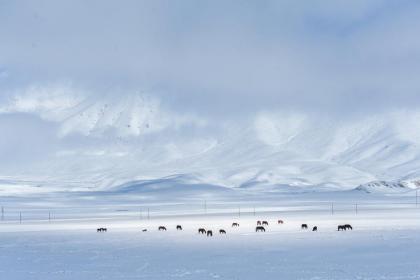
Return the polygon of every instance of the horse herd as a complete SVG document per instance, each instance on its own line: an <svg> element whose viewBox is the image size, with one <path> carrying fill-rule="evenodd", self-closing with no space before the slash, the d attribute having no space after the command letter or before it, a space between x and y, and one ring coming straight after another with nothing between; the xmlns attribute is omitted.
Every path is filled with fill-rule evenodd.
<svg viewBox="0 0 420 280"><path fill-rule="evenodd" d="M265 232L266 230L267 229L263 226L269 226L269 225L268 221L257 221L257 225L255 229L256 232ZM198 230L198 234L205 235L209 237L213 236L213 232L214 231L203 228L199 228ZM337 230L342 231L353 230L353 228L350 224L346 224L344 225L339 225ZM309 229L308 224L301 224L301 230L305 230ZM167 228L164 226L159 226L157 231L167 231ZM238 222L233 222L232 224L232 228L236 228L240 226ZM98 227L97 232L107 232L107 228L99 228ZM226 230L222 229L219 229L219 234L224 235L226 234ZM284 224L284 220L278 220L276 224L280 225ZM183 229L181 225L177 225L176 228L177 231L181 230L182 231ZM318 226L314 226L313 225L312 230L314 232L318 231ZM147 232L147 229L143 229L142 232Z"/></svg>

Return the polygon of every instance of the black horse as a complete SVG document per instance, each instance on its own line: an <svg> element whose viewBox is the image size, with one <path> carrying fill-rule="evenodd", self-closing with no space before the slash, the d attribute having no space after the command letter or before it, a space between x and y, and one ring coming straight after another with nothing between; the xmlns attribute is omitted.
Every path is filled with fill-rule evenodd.
<svg viewBox="0 0 420 280"><path fill-rule="evenodd" d="M232 227L239 227L239 223L235 223L237 222L233 223L232 222Z"/></svg>
<svg viewBox="0 0 420 280"><path fill-rule="evenodd" d="M107 232L107 228L99 228L98 227L97 232Z"/></svg>
<svg viewBox="0 0 420 280"><path fill-rule="evenodd" d="M348 229L343 225L339 225L338 227L338 231L345 231Z"/></svg>
<svg viewBox="0 0 420 280"><path fill-rule="evenodd" d="M312 230L314 232L318 230L317 226L314 226Z"/></svg>
<svg viewBox="0 0 420 280"><path fill-rule="evenodd" d="M262 224L263 225L264 225L268 226L268 222L267 221L263 221Z"/></svg>
<svg viewBox="0 0 420 280"><path fill-rule="evenodd" d="M257 221L257 225L262 225L261 221Z"/></svg>
<svg viewBox="0 0 420 280"><path fill-rule="evenodd" d="M220 229L219 232L219 234L226 234L226 231L224 229Z"/></svg>
<svg viewBox="0 0 420 280"><path fill-rule="evenodd" d="M206 230L203 228L199 228L198 231L199 234L206 234Z"/></svg>
<svg viewBox="0 0 420 280"><path fill-rule="evenodd" d="M208 230L207 233L207 237L213 236L212 230Z"/></svg>
<svg viewBox="0 0 420 280"><path fill-rule="evenodd" d="M353 230L352 226L349 224L345 224L344 226L346 230Z"/></svg>
<svg viewBox="0 0 420 280"><path fill-rule="evenodd" d="M304 229L308 229L308 225L306 224L302 224L301 227L302 231Z"/></svg>
<svg viewBox="0 0 420 280"><path fill-rule="evenodd" d="M264 227L262 226L257 226L256 228L256 232L265 232L266 231Z"/></svg>
<svg viewBox="0 0 420 280"><path fill-rule="evenodd" d="M158 230L161 231L166 231L167 230L166 227L162 226L159 226Z"/></svg>
<svg viewBox="0 0 420 280"><path fill-rule="evenodd" d="M182 226L181 225L177 225L176 228L178 230L182 230Z"/></svg>
<svg viewBox="0 0 420 280"><path fill-rule="evenodd" d="M147 229L143 229L142 232L147 232Z"/></svg>

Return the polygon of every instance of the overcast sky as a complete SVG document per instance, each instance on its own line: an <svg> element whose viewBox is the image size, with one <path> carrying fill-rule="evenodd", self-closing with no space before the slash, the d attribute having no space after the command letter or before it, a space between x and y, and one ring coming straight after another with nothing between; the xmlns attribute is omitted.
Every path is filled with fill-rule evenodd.
<svg viewBox="0 0 420 280"><path fill-rule="evenodd" d="M3 93L35 84L68 83L96 94L141 90L158 96L167 104L181 110L241 113L255 110L287 108L344 113L414 107L420 105L420 1L397 0L393 1L366 0L250 1L168 1L46 0L32 1L0 0L0 89Z"/></svg>

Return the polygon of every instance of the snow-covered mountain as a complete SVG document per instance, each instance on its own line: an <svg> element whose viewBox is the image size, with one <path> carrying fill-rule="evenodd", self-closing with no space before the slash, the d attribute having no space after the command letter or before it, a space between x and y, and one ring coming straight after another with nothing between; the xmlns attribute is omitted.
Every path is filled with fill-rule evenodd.
<svg viewBox="0 0 420 280"><path fill-rule="evenodd" d="M369 114L369 116L347 119L334 118L317 114L308 114L284 111L262 111L239 120L225 120L206 118L197 113L187 113L169 109L156 98L145 94L91 95L66 87L31 88L14 95L0 106L0 128L5 136L0 150L3 154L13 146L15 130L19 130L23 135L28 126L34 127L34 122L14 121L24 115L26 119L34 119L52 129L51 137L36 142L37 133L18 138L34 150L41 149L46 153L33 159L30 154L17 166L2 162L0 174L3 179L33 181L40 185L58 185L65 189L109 189L129 182L141 180L153 180L175 175L186 183L195 184L199 183L251 190L278 190L292 188L323 189L351 189L364 184L380 180L396 182L403 181L415 187L420 175L420 111L399 111Z"/></svg>

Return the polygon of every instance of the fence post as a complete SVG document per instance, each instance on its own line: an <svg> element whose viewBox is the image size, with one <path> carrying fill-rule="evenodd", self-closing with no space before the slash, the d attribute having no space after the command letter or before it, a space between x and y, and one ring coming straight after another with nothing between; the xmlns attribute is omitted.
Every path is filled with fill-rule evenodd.
<svg viewBox="0 0 420 280"><path fill-rule="evenodd" d="M2 205L1 210L1 220L4 221L4 208Z"/></svg>
<svg viewBox="0 0 420 280"><path fill-rule="evenodd" d="M23 213L19 212L19 219L20 225L22 222L22 214Z"/></svg>
<svg viewBox="0 0 420 280"><path fill-rule="evenodd" d="M334 203L331 203L331 214L334 215Z"/></svg>
<svg viewBox="0 0 420 280"><path fill-rule="evenodd" d="M52 213L48 212L48 218L49 224L51 221L51 214Z"/></svg>
<svg viewBox="0 0 420 280"><path fill-rule="evenodd" d="M204 211L206 215L207 213L207 202L205 199L204 204Z"/></svg>

